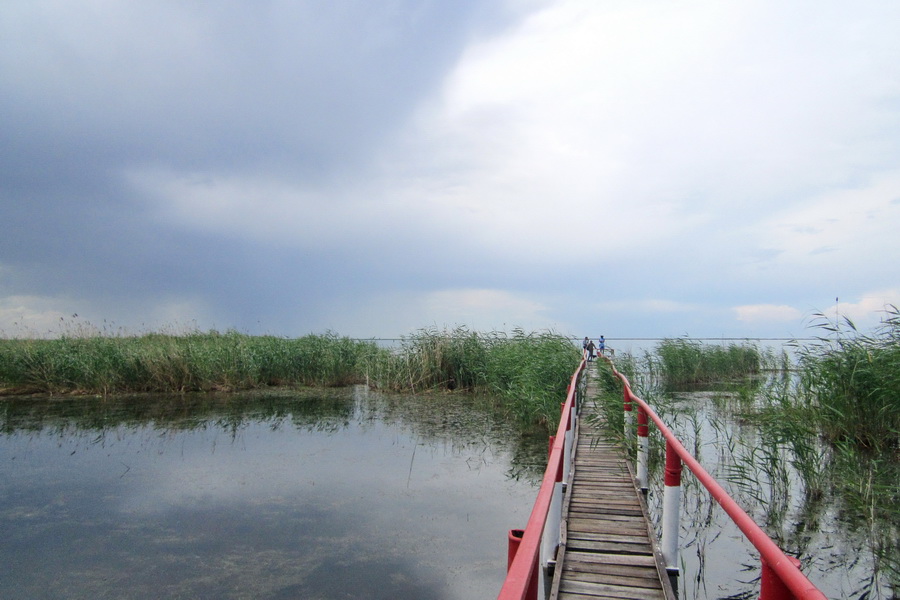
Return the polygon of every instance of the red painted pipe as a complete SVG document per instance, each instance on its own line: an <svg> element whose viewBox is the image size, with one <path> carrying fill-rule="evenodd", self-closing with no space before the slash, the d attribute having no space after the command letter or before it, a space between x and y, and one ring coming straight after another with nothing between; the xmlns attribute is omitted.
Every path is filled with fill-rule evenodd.
<svg viewBox="0 0 900 600"><path fill-rule="evenodd" d="M649 437L648 417L647 413L644 407L640 404L638 404L638 426L637 433L639 437Z"/></svg>
<svg viewBox="0 0 900 600"><path fill-rule="evenodd" d="M760 600L795 600L795 597L773 569L763 560L761 574ZM794 557L786 556L785 558L797 568L799 569L801 562Z"/></svg>
<svg viewBox="0 0 900 600"><path fill-rule="evenodd" d="M541 539L556 482L560 480L564 453L565 435L574 401L574 392L578 378L585 367L583 359L572 377L564 410L551 448L550 457L537 497L514 558L508 568L507 576L498 596L498 600L530 600L536 598L538 575L538 563Z"/></svg>
<svg viewBox="0 0 900 600"><path fill-rule="evenodd" d="M665 472L664 481L664 485L672 487L680 487L681 483L682 466L682 462L675 448L666 440L666 447Z"/></svg>
<svg viewBox="0 0 900 600"><path fill-rule="evenodd" d="M788 590L786 598L794 598L800 600L826 600L826 596L799 570L796 561L792 561L744 511L684 447L655 412L640 398L631 394L627 379L613 368L613 372L629 390L632 399L650 418L657 426L671 448L724 510L759 552L765 570L770 568L771 572L767 577L768 582L773 577ZM777 600L782 596L775 596L771 598L762 597L762 600Z"/></svg>
<svg viewBox="0 0 900 600"><path fill-rule="evenodd" d="M515 529L509 531L508 538L508 573L512 566L521 544L525 531ZM535 567L532 572L532 575L527 587L525 595L523 596L524 600L537 600L538 577L538 571Z"/></svg>

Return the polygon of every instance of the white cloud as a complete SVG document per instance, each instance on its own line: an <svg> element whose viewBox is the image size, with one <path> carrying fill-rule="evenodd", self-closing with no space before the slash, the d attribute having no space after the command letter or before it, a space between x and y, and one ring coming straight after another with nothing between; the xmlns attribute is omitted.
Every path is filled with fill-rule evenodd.
<svg viewBox="0 0 900 600"><path fill-rule="evenodd" d="M331 329L340 333L349 332L358 337L390 337L409 334L423 327L452 328L463 326L475 331L510 331L518 326L526 330L551 330L568 334L564 324L553 318L549 309L554 299L494 289L443 289L430 291L380 292L374 291L366 297L362 306L346 302L334 304L324 319Z"/></svg>
<svg viewBox="0 0 900 600"><path fill-rule="evenodd" d="M797 323L802 319L803 313L796 308L786 305L762 304L737 306L733 308L734 313L739 321L755 323Z"/></svg>
<svg viewBox="0 0 900 600"><path fill-rule="evenodd" d="M735 236L719 237L721 229L732 230L763 217L767 209L784 205L784 195L843 181L850 172L847 147L882 160L865 136L877 134L870 109L893 89L882 70L896 71L881 58L866 55L845 28L863 33L880 26L871 15L855 15L852 23L812 5L792 11L769 5L706 2L598 5L592 2L567 0L537 12L508 34L470 46L434 101L421 110L388 168L387 187L400 193L420 223L429 215L492 251L533 261L580 261L582 248L577 240L601 241L610 259L644 258L694 236L717 236L717 243L734 244ZM856 86L863 76L883 84ZM804 29L809 24L828 35L813 34Z"/></svg>
<svg viewBox="0 0 900 600"><path fill-rule="evenodd" d="M131 31L142 21L128 17L88 30L53 18L26 62L4 62L28 115L59 145L60 107L75 106L92 118L74 132L67 155L82 156L84 131L105 133L96 145L124 158L113 166L66 165L74 174L125 173L126 190L77 214L107 217L106 231L122 231L106 207L142 202L151 216L142 232L151 241L160 230L172 241L199 231L217 261L186 266L169 298L147 300L147 281L120 310L143 320L208 320L208 315L242 315L241 327L267 318L266 327L292 332L330 328L353 335L397 335L428 324L490 328L567 323L578 331L598 320L650 334L779 328L828 297L850 298L845 315L869 315L866 290L897 289L895 257L900 255L900 184L898 130L900 4L887 0L864 3L688 0L682 3L560 0L521 4L523 19L503 29L472 24L473 42L431 40L423 44L441 57L405 63L405 45L367 65L362 51L290 53L305 48L343 49L349 35L358 49L387 35L380 17L362 24L338 10L322 35L311 40L268 18L244 22L245 13L189 10L172 32L178 49L194 43L202 50L170 79L199 94L171 119L181 100L164 85L152 95L177 54L166 50L131 60L105 57L88 91L72 89L76 99L42 92L72 87L74 70L55 74L43 53L94 31ZM306 298L301 311L283 297L284 279L258 277L260 306L218 292L209 281L249 275L224 268L257 268L273 255L255 257L260 249L278 253L277 267ZM71 224L61 217L53 224L74 255L103 256L107 246L64 230L94 226L95 218ZM163 250L110 240L111 251L136 252L121 264L172 264ZM144 83L115 94L122 81L102 79L135 62ZM86 59L127 39L118 33L81 51ZM130 153L112 142L151 138L160 145ZM43 217L8 209L20 232ZM236 30L253 48L218 43ZM106 119L109 99L123 96L125 109ZM249 57L284 50L258 70ZM28 312L36 323L67 302ZM54 256L27 248L16 261L21 266L33 255ZM46 246L40 235L19 236L27 244ZM49 155L47 142L37 141L34 152ZM113 306L103 289L93 302ZM528 292L544 283L554 294ZM115 188L97 178L95 189ZM418 69L414 82L400 75ZM175 243L172 252L194 247Z"/></svg>
<svg viewBox="0 0 900 600"><path fill-rule="evenodd" d="M771 252L776 264L791 267L790 272L807 268L816 269L816 273L830 273L832 277L839 278L842 271L872 270L887 275L895 268L895 257L900 255L900 238L896 234L900 221L900 171L885 173L858 187L831 190L788 206L759 225L756 229L760 246Z"/></svg>
<svg viewBox="0 0 900 600"><path fill-rule="evenodd" d="M0 298L0 336L7 337L29 337L36 338L54 336L60 331L60 327L65 324L73 315L59 308L64 302L58 299L36 296L20 295Z"/></svg>
<svg viewBox="0 0 900 600"><path fill-rule="evenodd" d="M874 327L886 316L885 311L891 306L900 308L900 289L895 288L865 293L857 302L838 301L835 308L840 318L848 318L860 329L866 329ZM831 311L825 310L826 315Z"/></svg>
<svg viewBox="0 0 900 600"><path fill-rule="evenodd" d="M152 331L162 331L174 334L215 327L212 317L213 309L205 302L196 298L180 297L162 297L144 301L137 310L139 316L124 314L121 322L114 321L115 309L92 304L86 299L29 295L11 295L0 298L0 337L25 338L54 338L62 336L131 335Z"/></svg>

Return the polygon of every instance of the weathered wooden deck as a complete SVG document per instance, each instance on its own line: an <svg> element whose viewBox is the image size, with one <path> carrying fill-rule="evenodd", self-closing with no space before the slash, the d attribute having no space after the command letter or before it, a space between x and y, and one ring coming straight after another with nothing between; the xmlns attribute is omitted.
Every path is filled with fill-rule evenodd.
<svg viewBox="0 0 900 600"><path fill-rule="evenodd" d="M589 365L588 391L576 432L573 474L568 481L563 514L562 539L550 595L551 600L624 599L642 600L653 599L674 600L675 596L652 538L644 500L621 447L605 440L601 431L585 417L593 412L592 399L597 393L594 381L597 363Z"/></svg>

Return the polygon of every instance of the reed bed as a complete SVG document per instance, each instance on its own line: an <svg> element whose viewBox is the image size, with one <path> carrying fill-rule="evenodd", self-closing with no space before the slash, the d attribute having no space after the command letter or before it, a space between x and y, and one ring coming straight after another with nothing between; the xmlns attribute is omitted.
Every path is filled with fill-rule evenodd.
<svg viewBox="0 0 900 600"><path fill-rule="evenodd" d="M756 346L748 344L730 344L726 346L702 344L693 340L678 338L680 339L665 339L658 344L655 351L655 359L657 363L654 370L659 373L665 383L672 385L693 384L727 380L758 373L763 368L764 356Z"/></svg>
<svg viewBox="0 0 900 600"><path fill-rule="evenodd" d="M0 387L5 393L98 394L147 392L168 393L241 389L290 384L329 386L345 385L359 381L360 366L365 357L377 350L374 343L356 341L330 334L288 339L271 336L251 336L233 332L222 333L211 331L176 335L152 333L139 336L115 336L63 337L56 339L30 339L0 340Z"/></svg>
<svg viewBox="0 0 900 600"><path fill-rule="evenodd" d="M800 380L797 393L797 405L807 409L808 416L817 422L824 436L834 444L847 442L879 452L900 451L900 310L890 306L880 326L871 335L858 332L852 321L845 319L842 326L830 323L822 314L816 324L824 333L813 344L799 348Z"/></svg>
<svg viewBox="0 0 900 600"><path fill-rule="evenodd" d="M513 414L523 422L549 424L558 420L559 406L564 399L568 383L582 355L567 337L550 332L527 333L516 329L511 335L495 332L485 334L458 327L454 330L423 329L404 339L399 350L374 355L367 365L367 377L371 386L398 391L416 391L440 389L459 390L490 394L500 398Z"/></svg>
<svg viewBox="0 0 900 600"><path fill-rule="evenodd" d="M900 583L900 441L900 313L892 306L873 333L863 334L849 320L830 322L822 314L814 324L823 333L812 341L793 343L795 366L781 358L781 371L746 378L776 362L762 354L758 370L754 365L753 351L716 350L717 359L704 363L705 348L686 339L660 344L659 355L646 355L642 361L616 362L617 369L627 373L636 393L648 401L688 444L693 441L695 455L706 445L716 448L720 475L743 504L755 507L768 532L781 544L799 556L809 553L810 533L822 523L832 522L836 513L852 553L865 557L857 568L867 577L856 596L893 598ZM605 392L599 398L612 434L621 438L623 429L621 387L608 373L603 375ZM661 460L662 445L651 429L651 465ZM702 384L691 388L672 386L673 382ZM735 368L719 365L732 355ZM706 390L701 394L684 393L685 389ZM698 444L702 430L704 443Z"/></svg>
<svg viewBox="0 0 900 600"><path fill-rule="evenodd" d="M350 339L330 333L291 339L272 336L252 336L234 332L190 332L182 334L150 333L138 336L96 334L68 335L55 339L0 339L0 393L74 394L175 393L242 390L273 386L341 386L366 383L374 388L413 393L436 390L456 390L495 395L523 422L552 423L581 354L568 338L552 333L480 333L459 328L452 330L423 329L402 340L398 348L382 348L372 341Z"/></svg>

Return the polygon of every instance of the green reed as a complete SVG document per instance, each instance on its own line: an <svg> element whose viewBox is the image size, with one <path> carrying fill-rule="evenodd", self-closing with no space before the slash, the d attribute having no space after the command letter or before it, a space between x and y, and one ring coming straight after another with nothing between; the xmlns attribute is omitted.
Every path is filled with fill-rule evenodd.
<svg viewBox="0 0 900 600"><path fill-rule="evenodd" d="M460 390L490 394L500 398L513 414L524 422L551 424L558 419L559 405L565 398L566 389L581 354L568 338L551 332L531 333L516 329L511 335L495 332L484 334L461 327L454 330L423 329L403 340L399 349L374 355L367 365L367 375L370 385L396 391L417 391L441 389Z"/></svg>
<svg viewBox="0 0 900 600"><path fill-rule="evenodd" d="M824 523L830 528L836 513L852 553L874 562L859 597L891 597L889 589L900 589L900 451L896 438L898 426L891 418L888 400L900 398L896 384L900 371L897 361L898 315L893 310L874 335L861 335L851 327L830 329L818 343L794 349L800 360L799 368L769 373L767 377L738 377L726 384L715 378L715 385L699 385L702 394L674 391L663 374L663 360L649 355L636 365L615 363L618 370L636 369L627 375L636 393L647 401L696 456L705 446L709 463L705 465L742 505L751 510L778 544L797 556L817 552L810 547ZM623 437L621 385L601 370L602 391L598 400L611 436ZM652 466L662 448L650 430L651 488L659 474ZM849 418L856 410L878 421L869 423ZM687 490L693 478L687 477L684 502L694 502ZM702 525L702 516L695 516L690 529ZM701 515L702 506L683 513ZM849 408L837 402L837 397L851 404ZM847 400L848 391L855 392L855 399ZM633 431L628 448L633 451ZM782 365L788 366L782 352Z"/></svg>
<svg viewBox="0 0 900 600"><path fill-rule="evenodd" d="M513 414L527 422L554 423L580 353L567 337L551 333L478 333L459 327L451 332L425 328L406 338L397 348L383 348L371 341L355 340L330 333L290 339L272 336L252 336L235 332L149 333L137 336L101 334L91 330L54 339L0 339L0 393L87 394L99 395L140 392L171 393L224 390L240 390L284 385L339 386L361 383L386 390L413 393L441 389L485 393L498 396Z"/></svg>
<svg viewBox="0 0 900 600"><path fill-rule="evenodd" d="M899 450L900 446L900 313L896 307L890 307L880 326L871 334L860 333L849 319L844 319L843 324L829 322L822 314L815 325L826 333L811 345L800 347L798 352L801 377L798 392L799 403L810 408L810 415L820 426L824 436L834 443L846 441L878 451Z"/></svg>
<svg viewBox="0 0 900 600"><path fill-rule="evenodd" d="M68 393L99 394L141 392L158 392L162 393L243 389L286 384L337 386L361 381L363 359L378 350L374 343L352 340L331 334L313 335L292 339L210 331L176 335L152 333L139 336L111 336L93 335L86 337L65 336L57 339L30 339L0 340L0 388L9 393Z"/></svg>
<svg viewBox="0 0 900 600"><path fill-rule="evenodd" d="M748 344L710 345L687 339L665 339L658 344L655 351L656 368L665 383L676 385L681 384L702 383L725 380L757 373L762 369L765 357L756 346Z"/></svg>

